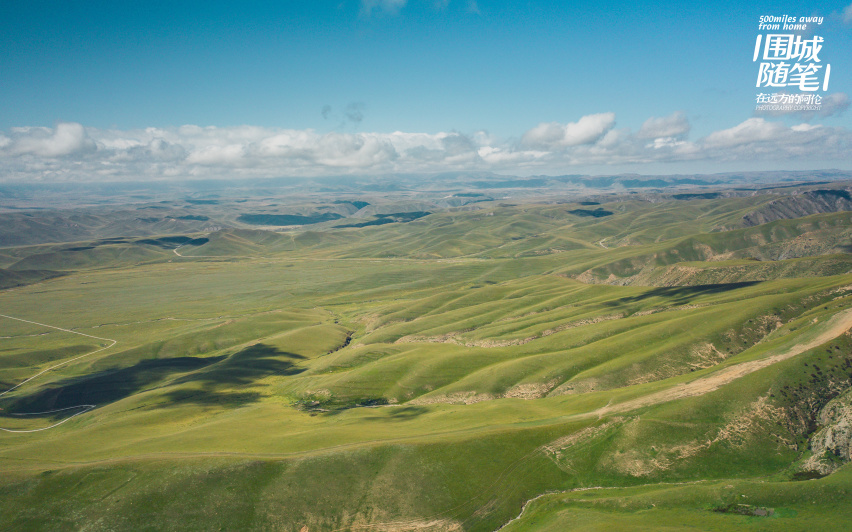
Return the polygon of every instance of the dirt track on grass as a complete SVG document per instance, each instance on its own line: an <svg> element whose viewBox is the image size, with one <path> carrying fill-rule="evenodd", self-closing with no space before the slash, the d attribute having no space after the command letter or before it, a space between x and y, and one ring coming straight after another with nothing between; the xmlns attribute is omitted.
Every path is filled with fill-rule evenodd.
<svg viewBox="0 0 852 532"><path fill-rule="evenodd" d="M847 332L852 326L852 308L834 315L829 321L830 327L824 331L810 341L793 346L785 352L757 360L745 362L727 367L707 376L691 382L680 384L671 388L613 405L608 405L593 411L588 414L600 417L610 414L624 412L643 407L683 398L701 395L714 391L722 386L751 373L798 355L829 341Z"/></svg>
<svg viewBox="0 0 852 532"><path fill-rule="evenodd" d="M0 318L4 318L32 324L94 339L110 342L110 344L81 355L51 366L33 375L14 386L0 393L0 398L44 374L61 367L108 349L117 344L117 340L95 336L68 329L11 316L4 315L0 315ZM60 412L68 410L79 410L79 411L49 426L37 429L23 430L10 429L0 427L0 431L11 433L25 433L38 432L50 429L63 424L73 418L94 409L96 405L86 404L41 412L21 413L11 414L18 416L34 416L44 414Z"/></svg>

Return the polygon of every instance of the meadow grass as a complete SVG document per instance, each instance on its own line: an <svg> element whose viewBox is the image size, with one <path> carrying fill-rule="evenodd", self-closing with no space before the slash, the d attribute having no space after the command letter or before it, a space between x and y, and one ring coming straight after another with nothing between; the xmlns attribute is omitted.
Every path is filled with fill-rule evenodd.
<svg viewBox="0 0 852 532"><path fill-rule="evenodd" d="M815 426L784 422L783 411L808 418L848 382L849 340L842 337L703 392L641 403L741 365L784 353L819 336L850 303L852 281L843 255L817 255L765 264L736 257L706 263L702 245L720 254L797 242L805 233L828 239L845 235L846 215L830 215L721 232L767 198L699 201L693 209L631 201L603 205L617 214L601 219L578 218L564 205L489 206L485 211L438 213L404 224L285 233L243 230L213 234L201 245L151 251L155 255L78 258L68 275L0 292L1 313L115 341L113 346L55 370L0 398L0 428L35 429L49 425L57 416L23 418L12 414L91 403L98 407L48 431L0 435L0 523L12 529L223 529L344 530L383 523L388 527L493 530L515 517L527 501L550 490L560 492L537 499L509 529L705 527L796 527L812 517L823 523L848 516L838 497L849 485L848 468L818 481L791 482ZM52 365L109 345L105 341L0 317L0 382L8 387ZM573 278L596 268L619 276L674 264L695 269L740 268L739 276L722 282L656 286L588 284ZM748 508L773 507L773 516L740 515L730 493L746 496ZM5 254L35 263L55 252L41 249ZM829 263L819 276L802 272ZM565 492L599 485L613 489Z"/></svg>

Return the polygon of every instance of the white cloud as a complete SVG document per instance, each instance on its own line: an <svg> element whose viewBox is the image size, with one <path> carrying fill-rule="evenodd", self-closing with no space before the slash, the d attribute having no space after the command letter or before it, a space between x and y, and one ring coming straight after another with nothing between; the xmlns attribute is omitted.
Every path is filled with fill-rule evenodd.
<svg viewBox="0 0 852 532"><path fill-rule="evenodd" d="M704 142L705 146L716 147L729 147L746 144L752 144L777 139L782 132L786 129L781 123L775 122L768 122L761 118L751 118L736 126L725 130L714 132L707 136Z"/></svg>
<svg viewBox="0 0 852 532"><path fill-rule="evenodd" d="M316 147L311 154L311 159L317 164L328 167L356 169L365 169L380 166L396 158L397 154L388 140L379 135L369 134L352 135L336 133L331 133L318 138Z"/></svg>
<svg viewBox="0 0 852 532"><path fill-rule="evenodd" d="M5 149L9 149L14 155L25 155L29 154L44 157L59 157L82 152L94 150L94 144L87 134L83 126L77 123L58 123L55 129L45 128L15 128L10 142L6 143Z"/></svg>
<svg viewBox="0 0 852 532"><path fill-rule="evenodd" d="M690 129L690 125L685 113L678 111L671 115L664 117L652 117L645 121L638 132L638 137L646 139L655 139L667 137L681 137L687 134Z"/></svg>
<svg viewBox="0 0 852 532"><path fill-rule="evenodd" d="M213 145L204 147L194 151L187 156L186 162L190 164L196 164L204 166L244 166L243 161L245 153L244 146L237 144L230 144L232 145L220 146Z"/></svg>
<svg viewBox="0 0 852 532"><path fill-rule="evenodd" d="M185 157L186 153L185 149L179 145L170 143L160 138L155 138L146 146L146 150L155 160L170 161L177 161Z"/></svg>
<svg viewBox="0 0 852 532"><path fill-rule="evenodd" d="M852 4L851 4L845 8L843 12L843 18L844 22L848 24L852 24Z"/></svg>
<svg viewBox="0 0 852 532"><path fill-rule="evenodd" d="M556 122L542 123L531 129L524 134L521 141L523 145L534 147L552 148L568 147L593 143L601 137L615 125L615 114L610 112L583 116L576 122L572 122L564 125Z"/></svg>
<svg viewBox="0 0 852 532"><path fill-rule="evenodd" d="M501 139L480 131L468 136L459 132L321 133L315 131L248 126L232 127L203 127L189 125L173 128L151 128L128 130L85 128L79 124L60 124L55 128L21 127L0 133L0 181L144 180L151 179L220 178L378 174L485 170L509 173L576 172L577 167L631 165L639 172L644 164L704 161L770 161L775 164L781 161L847 161L852 148L852 132L844 128L820 126L803 121L793 127L757 116L694 141L685 140L687 126L678 114L647 120L637 133L627 128L614 128L614 113L588 115L568 124L543 123L529 130L521 140Z"/></svg>
<svg viewBox="0 0 852 532"><path fill-rule="evenodd" d="M700 149L698 155L704 158L718 160L742 160L746 161L763 160L771 160L775 161L800 159L814 161L847 160L849 151L852 150L852 133L846 129L812 125L804 123L788 127L779 122L769 122L761 118L751 118L736 126L712 133L697 144Z"/></svg>
<svg viewBox="0 0 852 532"><path fill-rule="evenodd" d="M656 137L651 144L654 149L658 149L669 148L684 146L688 145L686 141L678 140L673 137Z"/></svg>

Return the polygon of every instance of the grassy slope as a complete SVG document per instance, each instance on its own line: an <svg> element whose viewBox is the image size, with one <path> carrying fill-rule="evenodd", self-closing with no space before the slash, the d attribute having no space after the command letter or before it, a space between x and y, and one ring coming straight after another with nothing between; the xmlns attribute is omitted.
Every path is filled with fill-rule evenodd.
<svg viewBox="0 0 852 532"><path fill-rule="evenodd" d="M852 471L847 467L826 478L804 482L785 482L738 480L713 481L682 485L659 485L632 488L592 490L545 496L531 504L522 518L503 529L509 532L528 530L552 531L561 530L591 530L612 529L629 531L656 530L844 530L852 517L852 509L848 503ZM772 508L771 516L743 515L729 509L738 507L746 511L764 508Z"/></svg>
<svg viewBox="0 0 852 532"><path fill-rule="evenodd" d="M796 405L779 390L800 390L804 364L829 356L819 349L753 373L709 394L601 416L588 413L713 373L726 365L767 356L815 333L837 311L848 308L849 275L802 278L790 269L789 278L754 284L657 288L585 285L563 275L656 250L676 249L697 217L705 230L729 223L754 204L741 200L700 202L692 211L630 203L605 206L621 214L598 220L573 218L564 206L524 206L481 212L431 215L415 222L290 236L248 231L224 234L188 251L201 256L123 268L90 270L0 294L3 313L118 341L116 346L56 371L0 400L7 411L29 411L93 402L99 408L47 432L0 435L3 523L16 528L139 528L154 522L165 528L232 528L331 529L394 521L400 529L431 523L433 528L494 529L518 513L524 501L546 491L598 485L620 486L663 482L784 476L805 448L805 428L742 417L759 403L781 412ZM11 384L51 364L105 345L94 339L4 319L0 382ZM710 513L715 500L684 486L659 521L698 511L727 523L743 517ZM562 526L577 507L573 493L528 516ZM5 416L0 427L38 428L58 418ZM632 488L623 505L660 498L663 488ZM609 250L598 244L603 237L634 241L639 245ZM600 519L603 511L628 527L631 516L592 507L588 519ZM262 259L220 260L211 250L234 256L263 249ZM809 483L787 484L778 479L779 490L806 494ZM819 503L823 512L843 517L829 497ZM847 485L841 473L812 485ZM725 480L754 489L762 485L746 480ZM352 407L394 401L398 407ZM848 344L832 346L849 357ZM829 388L806 377L812 389ZM712 235L723 246L725 232Z"/></svg>

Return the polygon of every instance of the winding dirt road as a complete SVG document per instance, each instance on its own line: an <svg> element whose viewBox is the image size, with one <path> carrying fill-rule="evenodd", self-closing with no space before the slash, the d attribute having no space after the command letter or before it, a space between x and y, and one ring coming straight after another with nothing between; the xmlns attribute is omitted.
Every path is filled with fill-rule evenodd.
<svg viewBox="0 0 852 532"><path fill-rule="evenodd" d="M671 388L613 405L608 405L582 415L582 417L596 416L601 417L608 414L625 412L639 408L683 398L702 395L713 391L733 381L751 373L798 355L825 343L845 333L852 327L852 309L848 309L837 314L830 319L828 328L810 341L795 345L785 352L760 359L741 363L727 367L712 374L687 383L680 384Z"/></svg>
<svg viewBox="0 0 852 532"><path fill-rule="evenodd" d="M100 340L111 342L106 346L49 367L35 374L16 385L0 393L0 398L42 375L53 370L90 356L110 348L117 344L117 340L99 337L63 328L15 317L0 314L0 317L27 323ZM18 416L30 416L79 409L80 411L50 426L37 429L27 430L17 430L0 427L0 431L15 433L24 433L37 432L53 428L62 424L77 416L94 409L96 405L78 405L76 406L40 412L10 414Z"/></svg>

